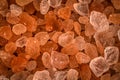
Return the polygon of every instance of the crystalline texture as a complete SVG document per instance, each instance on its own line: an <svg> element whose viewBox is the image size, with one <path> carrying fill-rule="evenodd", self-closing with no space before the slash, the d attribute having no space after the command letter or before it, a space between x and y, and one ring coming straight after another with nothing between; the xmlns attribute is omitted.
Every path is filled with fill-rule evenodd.
<svg viewBox="0 0 120 80"><path fill-rule="evenodd" d="M92 59L89 65L91 70L92 70L92 72L97 76L95 77L99 77L104 73L109 70L109 65L108 64L103 57L97 57L93 59Z"/></svg>
<svg viewBox="0 0 120 80"><path fill-rule="evenodd" d="M119 49L117 47L113 46L109 46L105 48L104 53L105 60L107 61L109 65L112 65L117 63L119 58Z"/></svg>
<svg viewBox="0 0 120 80"><path fill-rule="evenodd" d="M118 33L117 31L119 42L120 40L120 30L119 28Z"/></svg>
<svg viewBox="0 0 120 80"><path fill-rule="evenodd" d="M48 0L49 5L54 8L55 8L61 5L62 0Z"/></svg>
<svg viewBox="0 0 120 80"><path fill-rule="evenodd" d="M118 0L111 0L112 3L115 9L120 9L120 1Z"/></svg>
<svg viewBox="0 0 120 80"><path fill-rule="evenodd" d="M53 80L65 80L66 78L67 71L59 71L55 72Z"/></svg>
<svg viewBox="0 0 120 80"><path fill-rule="evenodd" d="M67 73L67 80L78 80L78 71L74 69L70 69Z"/></svg>
<svg viewBox="0 0 120 80"><path fill-rule="evenodd" d="M26 69L29 71L30 71L34 70L37 66L37 62L33 60L29 61L26 65Z"/></svg>
<svg viewBox="0 0 120 80"><path fill-rule="evenodd" d="M93 26L94 29L98 32L100 32L105 31L109 29L109 23L107 19L106 15L105 15L102 13L96 11L92 11L90 15L90 22Z"/></svg>
<svg viewBox="0 0 120 80"><path fill-rule="evenodd" d="M16 3L21 6L24 6L32 2L34 0L16 0Z"/></svg>

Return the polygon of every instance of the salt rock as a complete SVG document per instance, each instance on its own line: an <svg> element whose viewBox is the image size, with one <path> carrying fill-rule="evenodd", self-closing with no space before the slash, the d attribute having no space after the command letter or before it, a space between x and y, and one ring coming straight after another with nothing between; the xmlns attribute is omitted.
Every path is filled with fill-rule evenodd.
<svg viewBox="0 0 120 80"><path fill-rule="evenodd" d="M26 65L26 69L29 71L30 71L34 70L37 66L37 62L33 60L29 61L28 61Z"/></svg>
<svg viewBox="0 0 120 80"><path fill-rule="evenodd" d="M0 11L1 11L8 8L8 4L7 0L0 0Z"/></svg>
<svg viewBox="0 0 120 80"><path fill-rule="evenodd" d="M71 69L79 67L78 63L76 59L75 55L71 55L70 57L69 55L69 64L70 68L73 68Z"/></svg>
<svg viewBox="0 0 120 80"><path fill-rule="evenodd" d="M113 76L111 76L110 80L119 80L120 78L120 73L118 73L114 74Z"/></svg>
<svg viewBox="0 0 120 80"><path fill-rule="evenodd" d="M52 67L51 62L51 57L49 53L48 52L44 52L42 56L42 61L43 65L47 68L51 68Z"/></svg>
<svg viewBox="0 0 120 80"><path fill-rule="evenodd" d="M63 69L67 67L69 63L69 59L68 55L55 51L52 51L51 56L51 63L55 68L59 69Z"/></svg>
<svg viewBox="0 0 120 80"><path fill-rule="evenodd" d="M63 19L69 19L71 15L71 11L69 7L62 7L64 8L60 8L58 11L58 16Z"/></svg>
<svg viewBox="0 0 120 80"><path fill-rule="evenodd" d="M117 63L113 66L113 70L117 71L115 72L120 72L120 63L119 62Z"/></svg>
<svg viewBox="0 0 120 80"><path fill-rule="evenodd" d="M33 80L33 76L35 76L31 74L25 79L28 80Z"/></svg>
<svg viewBox="0 0 120 80"><path fill-rule="evenodd" d="M48 71L47 70L44 70L40 71L36 71L33 77L33 80L52 80L50 76Z"/></svg>
<svg viewBox="0 0 120 80"><path fill-rule="evenodd" d="M11 62L11 67L13 72L19 72L25 69L27 62L27 60L25 58L21 57L14 57Z"/></svg>
<svg viewBox="0 0 120 80"><path fill-rule="evenodd" d="M13 33L17 35L19 35L25 33L27 31L27 27L25 25L21 24L17 24L13 26L12 29Z"/></svg>
<svg viewBox="0 0 120 80"><path fill-rule="evenodd" d="M100 56L101 57L97 57L93 59L92 59L89 65L90 68L97 78L98 77L99 77L104 73L109 70L109 66L105 59L104 58Z"/></svg>
<svg viewBox="0 0 120 80"><path fill-rule="evenodd" d="M37 22L35 18L29 15L28 13L24 12L20 14L19 19L20 17L20 22L26 26L27 27L27 31L32 32L36 31L37 26Z"/></svg>
<svg viewBox="0 0 120 80"><path fill-rule="evenodd" d="M16 73L11 76L10 79L11 80L27 80L25 79L29 76L30 72L26 71L23 71Z"/></svg>
<svg viewBox="0 0 120 80"><path fill-rule="evenodd" d="M29 4L24 7L24 11L30 14L34 14L35 10L34 5L33 7L33 3L31 3Z"/></svg>
<svg viewBox="0 0 120 80"><path fill-rule="evenodd" d="M84 53L82 52L78 52L75 56L78 63L80 64L89 63L90 59L90 57Z"/></svg>
<svg viewBox="0 0 120 80"><path fill-rule="evenodd" d="M8 41L4 38L0 36L0 46L5 46L3 45L7 44Z"/></svg>
<svg viewBox="0 0 120 80"><path fill-rule="evenodd" d="M10 7L11 14L16 15L14 16L19 16L22 12L22 8L19 6L15 4L11 4Z"/></svg>
<svg viewBox="0 0 120 80"><path fill-rule="evenodd" d="M98 32L107 31L109 28L109 23L105 14L95 11L92 11L90 15L90 23L92 24L94 29Z"/></svg>
<svg viewBox="0 0 120 80"><path fill-rule="evenodd" d="M66 79L67 71L56 71L54 75L54 76L53 80L65 80Z"/></svg>
<svg viewBox="0 0 120 80"><path fill-rule="evenodd" d="M58 40L59 36L63 33L61 32L55 32L51 38L51 40L55 42L56 43L58 43Z"/></svg>
<svg viewBox="0 0 120 80"><path fill-rule="evenodd" d="M27 41L27 37L25 36L21 36L21 37L17 39L15 43L17 47L21 47L21 48L25 46Z"/></svg>
<svg viewBox="0 0 120 80"><path fill-rule="evenodd" d="M62 0L48 0L49 5L54 8L55 8L61 5Z"/></svg>
<svg viewBox="0 0 120 80"><path fill-rule="evenodd" d="M109 65L112 65L117 63L119 58L119 51L118 47L113 46L109 46L105 48L104 51L104 55L105 59Z"/></svg>
<svg viewBox="0 0 120 80"><path fill-rule="evenodd" d="M73 5L75 3L77 3L77 0L67 0L65 6L69 7L71 10L74 10Z"/></svg>
<svg viewBox="0 0 120 80"><path fill-rule="evenodd" d="M48 33L46 32L39 32L35 34L35 38L38 40L40 45L45 45L50 38Z"/></svg>
<svg viewBox="0 0 120 80"><path fill-rule="evenodd" d="M5 51L11 53L12 54L16 51L17 47L14 42L8 42L5 46Z"/></svg>
<svg viewBox="0 0 120 80"><path fill-rule="evenodd" d="M107 73L103 75L100 77L100 80L110 80L110 76L111 77L110 73Z"/></svg>
<svg viewBox="0 0 120 80"><path fill-rule="evenodd" d="M92 0L77 0L81 3L87 3L87 4L91 3Z"/></svg>
<svg viewBox="0 0 120 80"><path fill-rule="evenodd" d="M74 3L73 6L76 12L80 15L84 16L89 14L89 11L88 4L84 3Z"/></svg>
<svg viewBox="0 0 120 80"><path fill-rule="evenodd" d="M78 80L78 74L79 74L77 70L73 69L70 69L67 73L67 80Z"/></svg>
<svg viewBox="0 0 120 80"><path fill-rule="evenodd" d="M86 54L92 59L96 57L98 57L97 47L93 44L87 43L85 45L85 54Z"/></svg>
<svg viewBox="0 0 120 80"><path fill-rule="evenodd" d="M83 24L87 24L89 21L88 17L86 16L80 16L78 19L79 22Z"/></svg>
<svg viewBox="0 0 120 80"><path fill-rule="evenodd" d="M50 7L47 0L41 0L40 6L40 10L41 14L46 14L48 11Z"/></svg>
<svg viewBox="0 0 120 80"><path fill-rule="evenodd" d="M110 22L114 24L120 24L120 14L118 13L112 13L114 14L110 14L109 19Z"/></svg>
<svg viewBox="0 0 120 80"><path fill-rule="evenodd" d="M42 52L47 52L51 53L53 51L58 49L58 47L57 43L56 43L52 41L48 41L45 45L41 46L41 52L44 53Z"/></svg>
<svg viewBox="0 0 120 80"><path fill-rule="evenodd" d="M29 39L28 37L25 47L25 52L29 55L34 59L36 59L40 54L40 45L38 40L34 37L30 37Z"/></svg>
<svg viewBox="0 0 120 80"><path fill-rule="evenodd" d="M117 33L119 41L120 41L120 28Z"/></svg>
<svg viewBox="0 0 120 80"><path fill-rule="evenodd" d="M16 16L13 14L9 12L6 14L6 21L11 24L16 24L20 22L20 20L18 16Z"/></svg>
<svg viewBox="0 0 120 80"><path fill-rule="evenodd" d="M8 78L2 75L0 76L0 80L10 80Z"/></svg>
<svg viewBox="0 0 120 80"><path fill-rule="evenodd" d="M88 64L83 64L81 65L80 66L80 76L81 80L91 80L91 77L92 73L90 69ZM93 79L92 78L92 80L93 80Z"/></svg>
<svg viewBox="0 0 120 80"><path fill-rule="evenodd" d="M1 27L0 28L0 36L8 40L12 37L13 33L12 35L11 27L9 26L3 26Z"/></svg>
<svg viewBox="0 0 120 80"><path fill-rule="evenodd" d="M15 0L18 5L20 6L24 6L32 2L34 0Z"/></svg>
<svg viewBox="0 0 120 80"><path fill-rule="evenodd" d="M74 26L74 30L77 35L80 35L81 30L81 26L78 22L74 22L73 24Z"/></svg>
<svg viewBox="0 0 120 80"><path fill-rule="evenodd" d="M71 43L65 46L65 47L61 49L61 52L68 55L75 55L78 51L79 53L79 50L78 46L75 45L77 44Z"/></svg>
<svg viewBox="0 0 120 80"><path fill-rule="evenodd" d="M120 9L120 1L118 0L111 0L112 3L115 9Z"/></svg>
<svg viewBox="0 0 120 80"><path fill-rule="evenodd" d="M104 9L103 13L106 14L107 18L110 14L114 13L114 11L115 11L113 6L108 6Z"/></svg>
<svg viewBox="0 0 120 80"><path fill-rule="evenodd" d="M38 11L40 11L40 4L38 4L42 1L40 0L33 0L33 4L34 8Z"/></svg>
<svg viewBox="0 0 120 80"><path fill-rule="evenodd" d="M72 31L68 31L68 32L61 34L58 39L58 42L60 46L64 47L71 42L74 38L74 33Z"/></svg>

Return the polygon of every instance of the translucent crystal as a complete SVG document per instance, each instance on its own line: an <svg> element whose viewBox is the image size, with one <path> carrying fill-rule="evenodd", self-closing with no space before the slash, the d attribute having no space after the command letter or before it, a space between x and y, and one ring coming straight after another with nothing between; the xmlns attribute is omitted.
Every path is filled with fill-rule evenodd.
<svg viewBox="0 0 120 80"><path fill-rule="evenodd" d="M111 0L112 3L115 9L120 9L120 1L118 0Z"/></svg>
<svg viewBox="0 0 120 80"><path fill-rule="evenodd" d="M29 61L26 65L26 69L29 71L30 71L34 70L37 66L37 62L33 60Z"/></svg>
<svg viewBox="0 0 120 80"><path fill-rule="evenodd" d="M3 45L7 44L8 41L4 38L0 36L0 46L5 46Z"/></svg>
<svg viewBox="0 0 120 80"><path fill-rule="evenodd" d="M33 76L35 75L30 74L32 75L30 75L25 79L28 80L33 80Z"/></svg>
<svg viewBox="0 0 120 80"><path fill-rule="evenodd" d="M73 6L76 12L80 15L85 16L83 15L88 15L89 11L88 6L88 4L84 3L74 3Z"/></svg>
<svg viewBox="0 0 120 80"><path fill-rule="evenodd" d="M108 6L104 9L103 13L105 13L107 17L111 14L115 12L113 11L115 11L113 6Z"/></svg>
<svg viewBox="0 0 120 80"><path fill-rule="evenodd" d="M93 80L91 77L92 73L90 69L88 64L83 64L81 65L80 66L80 76L81 80L88 80L92 79Z"/></svg>
<svg viewBox="0 0 120 80"><path fill-rule="evenodd" d="M117 63L113 66L113 70L117 71L115 72L120 72L120 63L119 62Z"/></svg>
<svg viewBox="0 0 120 80"><path fill-rule="evenodd" d="M51 64L51 57L49 53L48 52L44 52L41 59L42 59L42 61L43 65L47 68L51 68L52 67Z"/></svg>
<svg viewBox="0 0 120 80"><path fill-rule="evenodd" d="M33 80L52 80L50 76L48 71L46 70L42 70L44 71L36 71L33 77Z"/></svg>
<svg viewBox="0 0 120 80"><path fill-rule="evenodd" d="M50 38L48 33L46 32L38 32L35 36L35 38L39 41L40 45L45 45Z"/></svg>
<svg viewBox="0 0 120 80"><path fill-rule="evenodd" d="M117 63L119 58L119 51L118 47L113 46L109 46L105 48L104 51L104 55L105 59L109 65L112 65Z"/></svg>
<svg viewBox="0 0 120 80"><path fill-rule="evenodd" d="M120 28L117 33L119 41L120 41Z"/></svg>
<svg viewBox="0 0 120 80"><path fill-rule="evenodd" d="M52 35L51 40L55 42L56 43L58 43L58 40L59 36L63 33L61 32L55 32L53 36Z"/></svg>
<svg viewBox="0 0 120 80"><path fill-rule="evenodd" d="M85 45L85 54L86 54L92 59L96 57L98 57L97 47L93 44L87 43Z"/></svg>
<svg viewBox="0 0 120 80"><path fill-rule="evenodd" d="M54 8L55 8L61 5L62 0L48 0L49 5Z"/></svg>
<svg viewBox="0 0 120 80"><path fill-rule="evenodd" d="M74 26L74 30L77 35L80 35L81 30L81 26L78 22L74 22L73 24Z"/></svg>
<svg viewBox="0 0 120 80"><path fill-rule="evenodd" d="M105 31L109 29L109 23L105 14L95 11L92 11L90 15L90 22L93 26L94 29L98 32L100 32Z"/></svg>
<svg viewBox="0 0 120 80"><path fill-rule="evenodd" d="M5 51L6 51L12 54L16 51L17 47L14 42L8 42L5 46Z"/></svg>
<svg viewBox="0 0 120 80"><path fill-rule="evenodd" d="M0 80L10 80L8 78L2 75L0 76Z"/></svg>
<svg viewBox="0 0 120 80"><path fill-rule="evenodd" d="M79 66L77 61L75 55L71 55L69 58L69 64L70 68L73 68L71 69L76 68Z"/></svg>
<svg viewBox="0 0 120 80"><path fill-rule="evenodd" d="M69 71L67 73L67 80L78 80L78 71L74 69L69 69Z"/></svg>
<svg viewBox="0 0 120 80"><path fill-rule="evenodd" d="M23 37L18 38L15 43L17 47L24 47L25 46L27 41L27 37L25 36L21 36Z"/></svg>
<svg viewBox="0 0 120 80"><path fill-rule="evenodd" d="M108 64L103 57L99 56L101 57L97 57L93 59L92 59L89 65L90 68L97 78L98 77L99 77L104 73L109 70L109 65Z"/></svg>
<svg viewBox="0 0 120 80"><path fill-rule="evenodd" d="M31 3L29 4L24 7L24 11L30 14L34 14L35 13L35 9L33 5L33 3Z"/></svg>
<svg viewBox="0 0 120 80"><path fill-rule="evenodd" d="M78 52L75 56L77 61L79 64L88 63L90 61L90 57L84 53L82 52Z"/></svg>
<svg viewBox="0 0 120 80"><path fill-rule="evenodd" d="M51 56L51 63L54 67L59 69L63 69L67 67L69 63L69 59L68 55L55 51L52 51Z"/></svg>
<svg viewBox="0 0 120 80"><path fill-rule="evenodd" d="M24 6L32 2L34 0L15 0L18 5L23 6Z"/></svg>
<svg viewBox="0 0 120 80"><path fill-rule="evenodd" d="M65 80L66 78L66 76L67 72L65 71L59 71L55 72L53 80Z"/></svg>
<svg viewBox="0 0 120 80"><path fill-rule="evenodd" d="M15 72L19 72L25 69L27 62L27 60L25 58L21 57L14 57L11 62L12 71Z"/></svg>
<svg viewBox="0 0 120 80"><path fill-rule="evenodd" d="M25 25L21 24L17 24L13 26L12 29L13 33L17 35L19 35L25 33L27 31L27 27Z"/></svg>
<svg viewBox="0 0 120 80"><path fill-rule="evenodd" d="M40 11L40 4L38 4L42 1L40 0L33 0L33 5L36 10L36 11Z"/></svg>
<svg viewBox="0 0 120 80"><path fill-rule="evenodd" d="M40 46L39 42L36 38L32 37L30 37L29 39L28 37L25 47L25 52L29 55L34 59L36 59L40 54Z"/></svg>
<svg viewBox="0 0 120 80"><path fill-rule="evenodd" d="M89 3L87 4L91 3L92 0L77 0L81 3Z"/></svg>
<svg viewBox="0 0 120 80"><path fill-rule="evenodd" d="M1 11L8 8L8 4L7 0L0 0L0 11Z"/></svg>
<svg viewBox="0 0 120 80"><path fill-rule="evenodd" d="M103 75L102 75L100 79L101 80L110 80L111 75L109 74L111 73L107 73Z"/></svg>
<svg viewBox="0 0 120 80"><path fill-rule="evenodd" d="M47 0L42 0L40 4L40 10L41 14L46 14L48 11L50 7Z"/></svg>
<svg viewBox="0 0 120 80"><path fill-rule="evenodd" d="M11 76L10 79L11 80L27 80L25 79L29 76L30 72L26 71L23 71L16 73Z"/></svg>
<svg viewBox="0 0 120 80"><path fill-rule="evenodd" d="M80 16L78 20L79 22L83 24L87 24L89 21L88 17L86 16Z"/></svg>
<svg viewBox="0 0 120 80"><path fill-rule="evenodd" d="M10 5L10 10L13 15L18 16L22 13L22 8L17 5L13 4Z"/></svg>
<svg viewBox="0 0 120 80"><path fill-rule="evenodd" d="M112 13L114 14L110 14L109 19L110 22L114 24L120 24L120 14L118 13Z"/></svg>
<svg viewBox="0 0 120 80"><path fill-rule="evenodd" d="M64 47L72 41L74 37L74 33L70 31L69 31L65 33L64 33L59 36L58 40L59 46L60 44L63 48Z"/></svg>
<svg viewBox="0 0 120 80"><path fill-rule="evenodd" d="M61 18L65 19L69 19L71 15L71 11L69 7L62 7L64 8L60 8L58 11L58 16Z"/></svg>

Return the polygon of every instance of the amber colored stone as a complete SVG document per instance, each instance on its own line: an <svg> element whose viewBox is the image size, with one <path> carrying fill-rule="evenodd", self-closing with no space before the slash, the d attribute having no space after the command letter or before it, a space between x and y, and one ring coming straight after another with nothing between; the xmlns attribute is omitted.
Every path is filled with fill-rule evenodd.
<svg viewBox="0 0 120 80"><path fill-rule="evenodd" d="M34 17L30 16L28 13L24 12L18 17L20 18L20 22L26 26L27 27L27 31L33 32L36 31L37 26L37 22Z"/></svg>
<svg viewBox="0 0 120 80"><path fill-rule="evenodd" d="M91 71L88 64L84 64L80 65L80 78L83 80L90 80L91 76Z"/></svg>
<svg viewBox="0 0 120 80"><path fill-rule="evenodd" d="M58 11L58 16L63 19L69 19L71 15L71 11L69 7L63 7L65 8L60 8Z"/></svg>
<svg viewBox="0 0 120 80"><path fill-rule="evenodd" d="M67 0L65 6L69 7L72 11L73 9L73 4L77 2L77 0Z"/></svg>
<svg viewBox="0 0 120 80"><path fill-rule="evenodd" d="M32 37L30 37L29 39L28 37L25 47L25 51L29 56L30 54L31 58L36 59L40 54L40 46L39 42L36 38Z"/></svg>
<svg viewBox="0 0 120 80"><path fill-rule="evenodd" d="M12 35L11 27L9 26L3 26L1 27L0 28L0 36L8 40L12 37L13 33Z"/></svg>
<svg viewBox="0 0 120 80"><path fill-rule="evenodd" d="M56 68L61 69L65 69L67 67L69 63L69 59L68 55L55 51L52 51L51 56L51 60L52 66L54 66Z"/></svg>
<svg viewBox="0 0 120 80"><path fill-rule="evenodd" d="M77 70L73 69L69 69L69 71L67 73L67 80L78 80L78 74L79 74Z"/></svg>
<svg viewBox="0 0 120 80"><path fill-rule="evenodd" d="M16 3L21 6L24 6L32 2L34 0L16 0Z"/></svg>
<svg viewBox="0 0 120 80"><path fill-rule="evenodd" d="M79 66L77 62L76 57L73 55L72 54L69 58L70 62L69 63L70 68L75 68Z"/></svg>
<svg viewBox="0 0 120 80"><path fill-rule="evenodd" d="M107 18L110 14L114 13L115 10L114 10L113 6L108 6L104 9L103 14L104 12L107 16Z"/></svg>
<svg viewBox="0 0 120 80"><path fill-rule="evenodd" d="M61 32L55 32L51 38L51 40L55 42L56 43L58 43L58 40L59 36L63 33Z"/></svg>
<svg viewBox="0 0 120 80"><path fill-rule="evenodd" d="M17 47L14 42L8 42L5 46L5 51L6 51L12 54L16 51Z"/></svg>
<svg viewBox="0 0 120 80"><path fill-rule="evenodd" d="M80 35L81 31L81 26L78 22L74 22L73 24L74 26L74 30L77 35Z"/></svg>
<svg viewBox="0 0 120 80"><path fill-rule="evenodd" d="M89 21L88 17L86 16L80 16L78 20L79 22L83 24L87 24Z"/></svg>
<svg viewBox="0 0 120 80"><path fill-rule="evenodd" d="M30 71L34 70L37 66L37 62L33 60L29 61L28 61L26 65L26 69L29 71Z"/></svg>
<svg viewBox="0 0 120 80"><path fill-rule="evenodd" d="M120 1L118 0L111 0L112 3L115 9L120 9Z"/></svg>
<svg viewBox="0 0 120 80"><path fill-rule="evenodd" d="M24 70L25 67L27 63L27 60L24 58L20 57L17 57L13 58L13 59L11 63L11 67L13 72L18 72Z"/></svg>
<svg viewBox="0 0 120 80"><path fill-rule="evenodd" d="M32 14L35 12L35 7L34 9L33 3L31 3L27 5L24 7L24 9L27 13Z"/></svg>
<svg viewBox="0 0 120 80"><path fill-rule="evenodd" d="M109 19L110 22L114 24L120 24L120 14L118 13L112 13L114 14L110 14Z"/></svg>
<svg viewBox="0 0 120 80"><path fill-rule="evenodd" d="M92 59L96 57L98 57L97 47L93 44L89 43L86 43L85 48L85 54L86 54Z"/></svg>
<svg viewBox="0 0 120 80"><path fill-rule="evenodd" d="M33 0L33 5L36 10L36 11L40 11L40 4L39 4L41 0Z"/></svg>

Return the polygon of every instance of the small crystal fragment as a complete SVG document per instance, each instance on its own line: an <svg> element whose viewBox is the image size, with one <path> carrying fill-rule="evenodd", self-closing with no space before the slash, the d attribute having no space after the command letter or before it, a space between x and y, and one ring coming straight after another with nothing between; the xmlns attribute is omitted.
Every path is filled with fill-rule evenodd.
<svg viewBox="0 0 120 80"><path fill-rule="evenodd" d="M33 80L33 76L35 76L31 74L25 79L28 80Z"/></svg>
<svg viewBox="0 0 120 80"><path fill-rule="evenodd" d="M53 41L56 43L58 43L58 40L59 36L63 33L61 32L55 32L51 39Z"/></svg>
<svg viewBox="0 0 120 80"><path fill-rule="evenodd" d="M98 32L107 31L109 28L109 23L105 14L95 11L92 11L90 15L90 23L92 24L94 29Z"/></svg>
<svg viewBox="0 0 120 80"><path fill-rule="evenodd" d="M64 47L71 42L74 38L74 33L70 31L69 31L65 33L64 33L59 36L58 40L59 46L60 44L63 48Z"/></svg>
<svg viewBox="0 0 120 80"><path fill-rule="evenodd" d="M77 35L80 35L81 30L81 26L78 22L74 22L73 24L74 26L74 30Z"/></svg>
<svg viewBox="0 0 120 80"><path fill-rule="evenodd" d="M120 1L118 0L111 0L112 3L115 9L120 9Z"/></svg>
<svg viewBox="0 0 120 80"><path fill-rule="evenodd" d="M55 51L52 51L51 56L51 63L54 67L59 69L63 69L67 67L69 63L69 59L68 55Z"/></svg>
<svg viewBox="0 0 120 80"><path fill-rule="evenodd" d="M21 36L23 37L18 38L15 43L17 47L24 47L25 46L27 41L27 37L25 36Z"/></svg>
<svg viewBox="0 0 120 80"><path fill-rule="evenodd" d="M16 15L14 16L19 16L22 12L22 8L15 4L11 4L10 7L11 14Z"/></svg>
<svg viewBox="0 0 120 80"><path fill-rule="evenodd" d="M69 60L69 64L70 68L75 68L79 67L78 63L76 59L75 55L71 55L69 58L70 62Z"/></svg>
<svg viewBox="0 0 120 80"><path fill-rule="evenodd" d="M112 13L114 14L110 14L109 17L109 21L114 24L120 24L120 14L118 13Z"/></svg>
<svg viewBox="0 0 120 80"><path fill-rule="evenodd" d="M48 52L44 52L41 59L42 59L43 65L47 68L51 68L52 67L51 62L51 57L49 53Z"/></svg>
<svg viewBox="0 0 120 80"><path fill-rule="evenodd" d="M34 70L37 66L37 62L33 60L29 61L26 65L26 69L29 71L30 71Z"/></svg>
<svg viewBox="0 0 120 80"><path fill-rule="evenodd" d="M108 6L104 9L103 13L106 14L107 18L110 14L114 13L115 10L114 10L113 6Z"/></svg>
<svg viewBox="0 0 120 80"><path fill-rule="evenodd" d="M88 4L84 3L74 3L73 6L75 10L78 14L83 16L88 15L89 11L88 6Z"/></svg>
<svg viewBox="0 0 120 80"><path fill-rule="evenodd" d="M117 47L113 46L109 46L105 48L104 51L104 55L105 59L109 65L112 65L117 63L119 58L119 49Z"/></svg>
<svg viewBox="0 0 120 80"><path fill-rule="evenodd" d="M100 79L101 80L110 80L111 75L109 74L111 73L107 73L103 75L102 75Z"/></svg>
<svg viewBox="0 0 120 80"><path fill-rule="evenodd" d="M103 57L99 56L101 57L97 57L93 59L92 59L89 65L90 68L97 78L98 77L99 77L104 73L109 70L109 65L108 64Z"/></svg>
<svg viewBox="0 0 120 80"><path fill-rule="evenodd" d="M27 30L26 26L22 24L17 24L13 26L12 29L13 33L17 35L19 35L25 33Z"/></svg>
<svg viewBox="0 0 120 80"><path fill-rule="evenodd" d="M48 0L49 5L54 8L55 8L61 5L62 0Z"/></svg>
<svg viewBox="0 0 120 80"><path fill-rule="evenodd" d="M113 70L117 71L115 72L120 72L120 63L119 62L117 63L113 66Z"/></svg>
<svg viewBox="0 0 120 80"><path fill-rule="evenodd" d="M8 8L8 4L7 0L0 0L0 11L1 11Z"/></svg>
<svg viewBox="0 0 120 80"><path fill-rule="evenodd" d="M48 71L46 70L42 70L44 71L36 71L33 77L33 80L52 80Z"/></svg>
<svg viewBox="0 0 120 80"><path fill-rule="evenodd" d="M24 6L32 2L34 0L16 0L16 3L21 6Z"/></svg>
<svg viewBox="0 0 120 80"><path fill-rule="evenodd" d="M78 71L74 69L70 69L67 73L67 80L78 80Z"/></svg>
<svg viewBox="0 0 120 80"><path fill-rule="evenodd" d="M88 17L86 16L80 16L78 20L79 22L83 24L87 24L89 21Z"/></svg>
<svg viewBox="0 0 120 80"><path fill-rule="evenodd" d="M87 3L87 4L91 3L92 0L77 0L81 3Z"/></svg>
<svg viewBox="0 0 120 80"><path fill-rule="evenodd" d="M46 32L39 32L37 33L36 33L35 37L39 42L40 45L45 45L50 38L48 33Z"/></svg>
<svg viewBox="0 0 120 80"><path fill-rule="evenodd" d="M90 61L90 57L84 53L82 52L78 52L75 56L78 63L81 64L88 63Z"/></svg>
<svg viewBox="0 0 120 80"><path fill-rule="evenodd" d="M66 79L67 71L59 71L55 72L53 80L65 80Z"/></svg>
<svg viewBox="0 0 120 80"><path fill-rule="evenodd" d="M0 80L10 80L8 78L2 75L0 75Z"/></svg>
<svg viewBox="0 0 120 80"><path fill-rule="evenodd" d="M49 5L47 0L42 0L40 4L40 10L41 14L46 14L48 11L50 6Z"/></svg>
<svg viewBox="0 0 120 80"><path fill-rule="evenodd" d="M115 73L117 74L112 75L110 79L111 80L119 80L120 78L120 73Z"/></svg>

